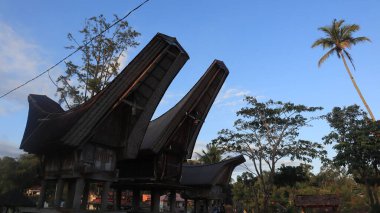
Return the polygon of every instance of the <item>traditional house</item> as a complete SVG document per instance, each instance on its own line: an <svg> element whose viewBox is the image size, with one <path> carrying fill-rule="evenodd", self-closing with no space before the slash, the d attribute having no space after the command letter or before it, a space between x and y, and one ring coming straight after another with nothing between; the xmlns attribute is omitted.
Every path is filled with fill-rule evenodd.
<svg viewBox="0 0 380 213"><path fill-rule="evenodd" d="M61 108L59 104L45 96L39 95L32 95L28 96L29 104L29 113L24 135L20 148L27 152L39 155L43 165L41 176L43 180L39 208L45 201L47 183L55 182L54 205L59 207L63 200L66 208L78 209L86 205L88 186L91 181L104 182L103 209L107 201L107 194L111 183L117 181L118 173L116 166L117 161L137 157L146 129L157 106L171 82L188 58L187 54L175 39L159 33L136 57L105 89L85 103L75 108L66 111ZM68 191L67 196L63 199L62 192L66 186ZM83 195L84 200L80 201Z"/></svg>
<svg viewBox="0 0 380 213"><path fill-rule="evenodd" d="M186 159L191 157L196 139L213 102L228 74L228 70L223 62L215 60L199 81L181 101L166 113L156 119L150 120L167 88L189 57L176 39L162 34L157 34L149 43L106 88L83 104L66 111L57 103L44 95L29 95L29 111L27 123L20 148L27 152L40 156L42 167L41 173L42 183L38 207L43 207L50 200L50 206L67 208L75 211L87 208L90 185L95 182L97 186L101 185L100 207L102 211L106 210L110 200L116 205L112 208L120 209L123 190L133 190L133 207L138 210L142 190L151 190L151 211L158 212L160 195L169 190L171 194L172 211L174 211L175 192L190 187L181 185L182 164ZM109 193L113 189L115 193ZM115 196L110 198L110 194Z"/></svg>

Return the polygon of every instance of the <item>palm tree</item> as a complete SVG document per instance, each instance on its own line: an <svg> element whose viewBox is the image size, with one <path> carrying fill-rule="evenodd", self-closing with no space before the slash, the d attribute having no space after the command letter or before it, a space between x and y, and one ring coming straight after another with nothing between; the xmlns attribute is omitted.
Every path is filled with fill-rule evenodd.
<svg viewBox="0 0 380 213"><path fill-rule="evenodd" d="M351 55L348 53L347 48L350 49L352 45L363 42L368 41L370 42L370 39L364 36L360 37L353 37L352 34L360 29L360 26L355 24L349 24L345 25L343 20L338 20L334 19L331 26L320 27L319 30L323 31L327 36L317 40L313 43L312 48L322 45L323 49L329 48L328 52L320 58L318 64L319 68L323 62L324 63L329 56L335 53L337 54L338 58L341 58L348 73L352 82L360 97L362 101L370 115L373 121L375 121L375 118L370 108L366 102L359 88L356 83L346 62L345 56L350 61L354 69L355 69Z"/></svg>
<svg viewBox="0 0 380 213"><path fill-rule="evenodd" d="M206 164L210 164L219 162L222 160L222 156L223 152L217 146L213 144L207 144L206 146L206 150L202 150L202 152L201 154L197 153L198 159L201 163Z"/></svg>

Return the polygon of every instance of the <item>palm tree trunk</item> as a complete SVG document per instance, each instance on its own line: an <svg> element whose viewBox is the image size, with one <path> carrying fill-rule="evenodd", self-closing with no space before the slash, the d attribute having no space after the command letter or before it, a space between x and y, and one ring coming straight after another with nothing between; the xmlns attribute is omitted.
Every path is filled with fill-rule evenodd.
<svg viewBox="0 0 380 213"><path fill-rule="evenodd" d="M376 120L370 108L364 98L358 86L357 85L355 80L351 73L351 72L346 62L344 55L341 52L340 54L341 56L345 67L355 88L361 99L368 112L369 113L371 118L374 123Z"/></svg>

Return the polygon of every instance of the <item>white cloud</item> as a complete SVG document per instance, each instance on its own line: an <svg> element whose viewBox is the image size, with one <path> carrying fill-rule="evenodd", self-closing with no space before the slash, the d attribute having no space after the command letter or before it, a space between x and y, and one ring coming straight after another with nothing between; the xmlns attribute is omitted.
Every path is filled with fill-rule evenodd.
<svg viewBox="0 0 380 213"><path fill-rule="evenodd" d="M130 60L129 59L128 55L130 54L128 54L129 50L128 52L124 51L118 59L118 63L120 64L119 68L119 72L121 72L128 64Z"/></svg>
<svg viewBox="0 0 380 213"><path fill-rule="evenodd" d="M196 143L193 151L192 158L193 159L197 159L198 157L199 156L195 153L202 153L202 150L206 150L206 147L207 143L205 142L200 141L196 141Z"/></svg>
<svg viewBox="0 0 380 213"><path fill-rule="evenodd" d="M1 78L0 91L1 95L31 79L48 68L48 64L44 58L40 47L36 44L20 36L15 29L5 23L0 22L0 80ZM51 97L54 96L55 89L53 85L46 74L45 75L6 96L0 100L0 116L16 111L27 106L27 98L28 94L45 94Z"/></svg>
<svg viewBox="0 0 380 213"><path fill-rule="evenodd" d="M245 90L233 88L229 88L231 89L222 90L218 95L215 101L215 105L218 107L226 106L228 107L232 107L241 106L244 102L243 100L245 96L249 95L250 93L250 91L249 90Z"/></svg>
<svg viewBox="0 0 380 213"><path fill-rule="evenodd" d="M25 153L13 144L4 141L0 141L0 157L8 156L11 157L15 157L20 156L18 155Z"/></svg>

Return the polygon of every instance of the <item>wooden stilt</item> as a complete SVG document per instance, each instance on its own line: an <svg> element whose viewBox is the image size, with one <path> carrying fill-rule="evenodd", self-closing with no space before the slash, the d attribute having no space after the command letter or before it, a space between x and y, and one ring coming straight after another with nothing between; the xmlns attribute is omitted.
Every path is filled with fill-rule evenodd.
<svg viewBox="0 0 380 213"><path fill-rule="evenodd" d="M117 189L114 197L115 201L114 202L115 209L114 207L115 210L119 210L121 209L121 205L122 191L121 189Z"/></svg>
<svg viewBox="0 0 380 213"><path fill-rule="evenodd" d="M82 199L81 208L82 209L86 210L87 209L88 199L90 187L90 182L86 181L88 182L85 182L84 187Z"/></svg>
<svg viewBox="0 0 380 213"><path fill-rule="evenodd" d="M44 207L44 203L46 198L46 192L47 182L46 180L42 180L41 182L41 186L40 195L38 199L37 207L39 208L43 208Z"/></svg>
<svg viewBox="0 0 380 213"><path fill-rule="evenodd" d="M107 210L108 200L108 194L110 190L110 188L111 182L109 181L105 182L104 181L103 188L103 189L101 197L101 211Z"/></svg>
<svg viewBox="0 0 380 213"><path fill-rule="evenodd" d="M55 192L54 201L54 206L57 207L61 207L61 203L63 190L64 186L64 182L62 178L61 178L57 180Z"/></svg>
<svg viewBox="0 0 380 213"><path fill-rule="evenodd" d="M133 211L138 211L136 210L140 209L140 190L136 189L134 189L133 192L133 196L132 203Z"/></svg>
<svg viewBox="0 0 380 213"><path fill-rule="evenodd" d="M184 212L187 213L188 200L185 198L184 201Z"/></svg>
<svg viewBox="0 0 380 213"><path fill-rule="evenodd" d="M151 212L157 213L159 212L160 202L160 194L159 190L155 189L152 189L151 192Z"/></svg>
<svg viewBox="0 0 380 213"><path fill-rule="evenodd" d="M85 182L83 178L79 178L76 180L75 187L75 192L73 198L72 204L72 208L75 210L79 210L81 206L81 199L83 194L84 184Z"/></svg>
<svg viewBox="0 0 380 213"><path fill-rule="evenodd" d="M176 204L176 192L175 190L171 190L170 193L169 197L170 207L170 212L174 213L175 212Z"/></svg>

